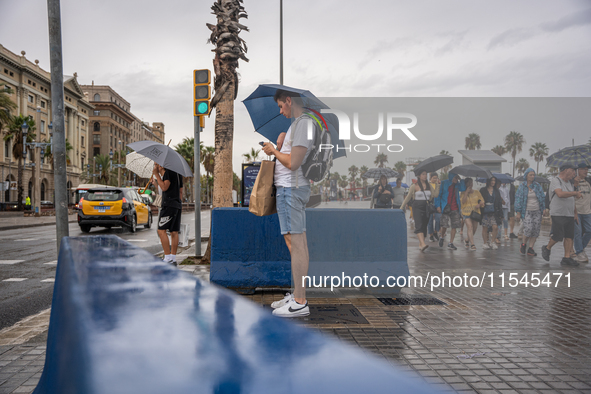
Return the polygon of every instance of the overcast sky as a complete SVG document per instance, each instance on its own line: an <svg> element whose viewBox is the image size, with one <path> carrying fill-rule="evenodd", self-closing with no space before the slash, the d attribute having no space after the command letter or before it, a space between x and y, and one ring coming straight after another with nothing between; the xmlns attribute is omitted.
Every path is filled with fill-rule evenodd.
<svg viewBox="0 0 591 394"><path fill-rule="evenodd" d="M321 97L590 97L591 87L591 2L582 0L483 1L467 0L360 1L340 0L284 0L284 84L306 89ZM80 84L109 85L130 103L132 112L144 121L165 123L167 137L174 145L193 133L192 98L192 69L212 68L212 45L206 43L210 33L205 24L216 22L209 8L214 0L61 0L64 73L70 75L77 71ZM242 102L259 84L279 82L279 0L244 0L249 19L242 21L251 30L240 34L247 41L249 63L240 62L240 87L235 109L234 170L240 175L241 155L260 141ZM16 54L25 49L29 60L39 59L41 68L50 71L46 0L0 0L0 43ZM534 164L527 151L532 142L546 142L552 152L567 145L586 143L591 136L591 126L584 129L547 131L520 130L528 143L518 158L524 157ZM436 154L443 148L455 154L456 163L461 160L457 150L464 149L465 130L460 128L445 138L445 147L440 148L437 130L421 140L421 151ZM508 130L495 135L482 135L483 150L501 143ZM213 145L214 121L213 115L207 122L202 137L206 145ZM406 156L404 152L389 157L390 165Z"/></svg>

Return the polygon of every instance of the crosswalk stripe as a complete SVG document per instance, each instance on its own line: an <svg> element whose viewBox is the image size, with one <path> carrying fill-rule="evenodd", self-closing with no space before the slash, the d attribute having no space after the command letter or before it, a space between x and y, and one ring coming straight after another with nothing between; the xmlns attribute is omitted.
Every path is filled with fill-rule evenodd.
<svg viewBox="0 0 591 394"><path fill-rule="evenodd" d="M48 262L42 264L46 265L57 265L57 260L53 260L55 261L52 261Z"/></svg>
<svg viewBox="0 0 591 394"><path fill-rule="evenodd" d="M50 278L42 280L39 282L55 282L55 279L53 278Z"/></svg>
<svg viewBox="0 0 591 394"><path fill-rule="evenodd" d="M27 280L29 278L11 278L3 280L5 282L18 282Z"/></svg>
<svg viewBox="0 0 591 394"><path fill-rule="evenodd" d="M0 264L3 265L10 265L20 263L26 260L0 260Z"/></svg>

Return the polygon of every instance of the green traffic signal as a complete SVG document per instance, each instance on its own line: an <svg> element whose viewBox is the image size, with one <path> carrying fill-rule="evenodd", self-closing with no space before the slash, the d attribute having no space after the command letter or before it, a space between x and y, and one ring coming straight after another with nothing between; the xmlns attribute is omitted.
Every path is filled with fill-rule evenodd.
<svg viewBox="0 0 591 394"><path fill-rule="evenodd" d="M209 115L209 101L207 100L201 100L199 101L195 101L195 116Z"/></svg>

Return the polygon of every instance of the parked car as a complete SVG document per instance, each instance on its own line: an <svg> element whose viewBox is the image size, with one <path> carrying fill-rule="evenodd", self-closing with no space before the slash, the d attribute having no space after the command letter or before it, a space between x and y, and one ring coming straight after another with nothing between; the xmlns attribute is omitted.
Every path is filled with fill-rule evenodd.
<svg viewBox="0 0 591 394"><path fill-rule="evenodd" d="M126 188L101 187L90 189L85 194L79 201L78 222L82 232L88 233L92 227L127 227L131 232L135 232L138 225L142 225L146 228L150 228L153 220L152 212L135 190Z"/></svg>

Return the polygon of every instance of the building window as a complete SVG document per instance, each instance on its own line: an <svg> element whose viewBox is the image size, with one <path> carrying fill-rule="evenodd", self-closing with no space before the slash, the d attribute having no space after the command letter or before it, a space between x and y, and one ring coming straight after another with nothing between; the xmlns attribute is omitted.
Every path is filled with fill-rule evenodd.
<svg viewBox="0 0 591 394"><path fill-rule="evenodd" d="M28 101L31 103L35 102L34 101L34 97L31 95L28 96Z"/></svg>
<svg viewBox="0 0 591 394"><path fill-rule="evenodd" d="M81 146L85 147L84 146L84 136L81 136Z"/></svg>
<svg viewBox="0 0 591 394"><path fill-rule="evenodd" d="M93 137L93 144L96 145L100 145L101 141L100 143L100 136L101 138L100 134L94 134Z"/></svg>
<svg viewBox="0 0 591 394"><path fill-rule="evenodd" d="M93 156L101 155L100 154L100 149L99 147L95 147L93 150Z"/></svg>
<svg viewBox="0 0 591 394"><path fill-rule="evenodd" d="M85 125L85 121L83 120L81 120L81 125L84 126Z"/></svg>
<svg viewBox="0 0 591 394"><path fill-rule="evenodd" d="M94 101L101 101L100 96L97 92L94 96Z"/></svg>
<svg viewBox="0 0 591 394"><path fill-rule="evenodd" d="M43 134L45 134L45 121L43 120L41 120L40 128L40 132Z"/></svg>
<svg viewBox="0 0 591 394"><path fill-rule="evenodd" d="M45 101L41 101L41 103L40 103L42 108L46 108L46 104Z"/></svg>
<svg viewBox="0 0 591 394"><path fill-rule="evenodd" d="M85 158L81 158L81 167L82 169L85 168Z"/></svg>
<svg viewBox="0 0 591 394"><path fill-rule="evenodd" d="M92 130L96 131L100 131L100 124L99 122L95 122L94 125L94 129Z"/></svg>
<svg viewBox="0 0 591 394"><path fill-rule="evenodd" d="M8 139L5 143L4 154L5 158L10 158L10 142Z"/></svg>
<svg viewBox="0 0 591 394"><path fill-rule="evenodd" d="M94 116L100 116L100 111L99 110L95 110L94 112Z"/></svg>

